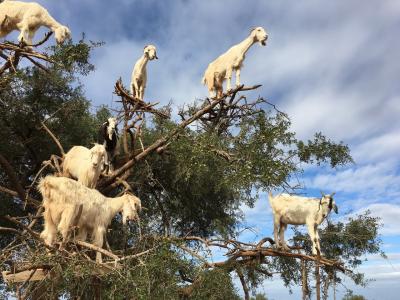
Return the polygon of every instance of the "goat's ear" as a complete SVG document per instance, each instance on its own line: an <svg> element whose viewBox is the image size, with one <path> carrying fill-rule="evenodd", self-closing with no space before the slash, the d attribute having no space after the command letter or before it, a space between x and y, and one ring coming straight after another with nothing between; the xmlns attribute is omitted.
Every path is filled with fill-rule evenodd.
<svg viewBox="0 0 400 300"><path fill-rule="evenodd" d="M336 193L337 192L333 192L333 194L332 192L330 196L333 197Z"/></svg>
<svg viewBox="0 0 400 300"><path fill-rule="evenodd" d="M333 204L333 209L336 214L338 214L338 206L335 204Z"/></svg>
<svg viewBox="0 0 400 300"><path fill-rule="evenodd" d="M321 190L320 189L321 196L324 197L325 197L325 193Z"/></svg>
<svg viewBox="0 0 400 300"><path fill-rule="evenodd" d="M254 29L255 31L256 27L251 27L250 29L250 33L254 32L253 31Z"/></svg>

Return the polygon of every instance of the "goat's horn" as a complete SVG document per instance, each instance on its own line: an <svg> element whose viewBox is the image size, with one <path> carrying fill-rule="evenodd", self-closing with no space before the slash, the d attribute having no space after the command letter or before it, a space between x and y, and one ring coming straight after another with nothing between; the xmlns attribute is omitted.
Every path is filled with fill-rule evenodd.
<svg viewBox="0 0 400 300"><path fill-rule="evenodd" d="M333 194L332 192L330 196L333 197L336 193L337 192L333 192Z"/></svg>
<svg viewBox="0 0 400 300"><path fill-rule="evenodd" d="M325 193L322 191L320 191L320 192L323 198L324 196L325 198Z"/></svg>

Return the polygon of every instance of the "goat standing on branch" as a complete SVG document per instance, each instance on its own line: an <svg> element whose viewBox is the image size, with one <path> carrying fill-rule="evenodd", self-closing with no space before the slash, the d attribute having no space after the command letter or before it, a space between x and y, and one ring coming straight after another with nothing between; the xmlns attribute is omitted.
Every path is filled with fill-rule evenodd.
<svg viewBox="0 0 400 300"><path fill-rule="evenodd" d="M84 186L80 183L69 178L61 177L48 176L40 181L38 188L43 197L44 217L44 229L40 236L45 240L47 245L53 245L56 237L57 229L62 235L64 243L68 240L70 230L74 226L79 227L76 239L85 241L88 234L90 234L94 245L101 248L103 245L105 233L112 219L117 213L122 212L122 221L124 225L130 220L138 220L138 214L141 210L141 200L132 194L125 194L119 197L113 198L106 197L96 190ZM102 262L101 253L97 251L96 258L97 262Z"/></svg>
<svg viewBox="0 0 400 300"><path fill-rule="evenodd" d="M338 214L338 209L333 198L334 193L327 195L322 194L322 198L320 199L297 196L293 196L288 194L281 194L273 196L271 192L269 194L269 201L273 212L274 220L274 239L277 246L278 247L282 246L285 250L289 250L284 239L284 232L286 229L288 224L295 225L307 225L308 230L312 243L312 253L316 255L319 253L322 255L320 248L319 236L317 228L333 209Z"/></svg>
<svg viewBox="0 0 400 300"><path fill-rule="evenodd" d="M144 91L146 87L147 79L147 72L146 68L148 60L158 59L156 52L156 47L153 45L148 45L144 47L144 53L135 64L134 67L131 78L130 89L131 93L133 97L138 99L143 100L144 95Z"/></svg>
<svg viewBox="0 0 400 300"><path fill-rule="evenodd" d="M103 145L107 152L107 161L105 162L106 172L107 174L114 171L114 159L117 153L118 134L116 124L116 119L111 117L104 123L103 123L99 129L98 139L98 143Z"/></svg>
<svg viewBox="0 0 400 300"><path fill-rule="evenodd" d="M81 146L75 146L71 148L65 156L62 167L63 171L63 176L76 179L77 180L84 185L91 188L95 188L102 169L104 169L104 164L108 161L106 149L103 145L95 144L91 149Z"/></svg>
<svg viewBox="0 0 400 300"><path fill-rule="evenodd" d="M0 3L0 37L4 37L14 30L19 30L20 34L17 41L26 43L28 45L32 45L32 40L37 30L42 26L47 27L55 33L55 38L58 44L63 43L65 39L69 38L71 35L69 28L60 24L50 15L46 9L37 3L33 2L26 2L6 0Z"/></svg>
<svg viewBox="0 0 400 300"><path fill-rule="evenodd" d="M226 90L231 91L231 84L232 72L236 70L236 86L240 86L240 70L243 65L243 61L248 50L254 43L258 42L265 47L268 35L262 27L257 27L252 29L249 36L244 40L238 44L232 47L226 52L210 63L205 72L202 83L208 87L209 93L209 97L212 98L215 91L217 99L221 97L223 92L223 81L227 79L227 85Z"/></svg>

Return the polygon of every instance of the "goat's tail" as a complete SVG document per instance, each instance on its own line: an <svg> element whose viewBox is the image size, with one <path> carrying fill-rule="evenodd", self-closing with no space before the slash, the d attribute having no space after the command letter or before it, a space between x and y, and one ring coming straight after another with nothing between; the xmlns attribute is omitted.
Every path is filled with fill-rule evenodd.
<svg viewBox="0 0 400 300"><path fill-rule="evenodd" d="M43 199L44 200L49 198L50 196L50 190L51 186L50 181L52 176L46 176L39 181L38 185L38 189L42 195Z"/></svg>
<svg viewBox="0 0 400 300"><path fill-rule="evenodd" d="M268 196L271 207L273 207L273 198L274 198L272 193L270 190L268 193Z"/></svg>

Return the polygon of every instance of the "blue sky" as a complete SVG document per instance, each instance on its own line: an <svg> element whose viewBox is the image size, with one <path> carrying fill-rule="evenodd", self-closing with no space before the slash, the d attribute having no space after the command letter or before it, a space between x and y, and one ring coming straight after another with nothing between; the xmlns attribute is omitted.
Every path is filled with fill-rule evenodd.
<svg viewBox="0 0 400 300"><path fill-rule="evenodd" d="M107 43L95 51L92 58L97 70L82 80L87 97L96 105L103 104L116 106L113 85L120 75L128 85L133 64L141 54L144 46L149 43L157 45L159 60L148 63L148 82L145 99L165 104L172 100L176 107L207 95L207 89L199 83L207 64L234 44L244 39L252 26L263 26L270 33L266 48L255 44L248 52L241 75L243 83L264 85L252 95L260 94L289 114L298 137L304 139L311 138L314 132L321 131L329 137L349 144L356 164L336 169L305 166L305 173L300 179L309 195L317 197L320 189L328 192L335 191L341 217L368 209L383 220L382 238L389 261L376 256L368 256L368 261L361 269L368 277L376 279L367 289L354 289L369 299L395 299L400 292L400 143L400 58L400 2L396 0L364 1L360 0L334 1L307 0L303 1L238 1L213 0L203 1L160 1L154 0L132 1L66 0L62 1L38 0L57 20L71 27L74 40L78 40L84 31L88 39ZM253 226L256 233L243 234L243 239L255 240L272 234L272 215L264 193L254 208L243 207L247 224ZM276 278L265 282L263 289L270 299L299 299L300 288L296 288L291 296ZM345 290L339 286L339 296Z"/></svg>

